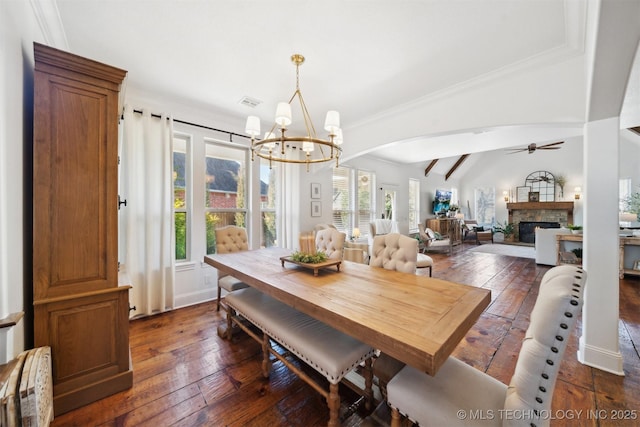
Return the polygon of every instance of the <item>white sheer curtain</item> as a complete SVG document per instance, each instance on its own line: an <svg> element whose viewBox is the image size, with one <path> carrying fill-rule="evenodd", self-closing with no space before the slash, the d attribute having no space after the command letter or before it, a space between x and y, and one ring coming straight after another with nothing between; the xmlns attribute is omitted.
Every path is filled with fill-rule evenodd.
<svg viewBox="0 0 640 427"><path fill-rule="evenodd" d="M288 249L296 249L299 245L299 229L298 220L294 220L295 218L299 219L299 212L300 208L299 203L300 186L299 181L299 169L305 167L299 165L282 163L278 165L278 177L280 184L277 201L277 210L276 214L277 222L277 235L278 246Z"/></svg>
<svg viewBox="0 0 640 427"><path fill-rule="evenodd" d="M174 307L174 279L175 271L174 250L172 141L173 129L173 120L163 114L161 118L153 118L147 110L141 114L135 113L131 107L125 106L121 164L121 197L127 200L127 206L121 209L120 227L124 227L125 253L121 258L125 261L122 267L131 281L130 304L137 309L131 312L132 316L161 312Z"/></svg>

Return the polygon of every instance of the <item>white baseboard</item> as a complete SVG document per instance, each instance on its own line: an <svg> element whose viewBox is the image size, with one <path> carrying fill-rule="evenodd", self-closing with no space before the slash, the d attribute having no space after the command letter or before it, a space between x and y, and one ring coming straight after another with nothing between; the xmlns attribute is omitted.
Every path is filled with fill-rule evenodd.
<svg viewBox="0 0 640 427"><path fill-rule="evenodd" d="M613 352L609 350L585 344L582 337L580 337L579 344L579 348L577 354L578 361L586 365L611 373L622 376L624 376L623 363L623 359L620 352Z"/></svg>
<svg viewBox="0 0 640 427"><path fill-rule="evenodd" d="M182 294L175 297L175 308L180 308L197 304L208 301L216 300L217 296L217 292L216 287L212 289L206 289L186 294Z"/></svg>

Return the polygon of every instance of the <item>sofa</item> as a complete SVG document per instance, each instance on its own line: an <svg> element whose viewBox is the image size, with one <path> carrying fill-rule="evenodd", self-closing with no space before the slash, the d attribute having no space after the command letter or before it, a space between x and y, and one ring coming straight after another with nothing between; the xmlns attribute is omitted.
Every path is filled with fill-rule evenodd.
<svg viewBox="0 0 640 427"><path fill-rule="evenodd" d="M535 228L535 260L537 264L549 265L554 266L557 264L557 256L556 235L561 234L570 234L571 230L564 228Z"/></svg>

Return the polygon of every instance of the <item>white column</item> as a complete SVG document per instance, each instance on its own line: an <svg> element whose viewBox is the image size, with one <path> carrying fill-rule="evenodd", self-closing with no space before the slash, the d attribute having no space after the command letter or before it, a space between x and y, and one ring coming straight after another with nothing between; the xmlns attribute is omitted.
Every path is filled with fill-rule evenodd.
<svg viewBox="0 0 640 427"><path fill-rule="evenodd" d="M582 203L584 203L584 219L583 264L588 276L586 285L582 332L579 345L578 356L579 361L585 364L615 374L624 375L618 342L619 301L618 256L618 184L619 118L615 117L587 123L584 128L584 189Z"/></svg>

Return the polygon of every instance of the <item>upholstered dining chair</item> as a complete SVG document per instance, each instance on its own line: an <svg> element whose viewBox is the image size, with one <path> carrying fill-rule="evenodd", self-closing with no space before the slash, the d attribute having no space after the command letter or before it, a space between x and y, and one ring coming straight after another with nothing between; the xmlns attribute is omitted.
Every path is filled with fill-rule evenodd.
<svg viewBox="0 0 640 427"><path fill-rule="evenodd" d="M246 229L236 226L231 225L217 228L215 231L216 239L216 253L220 254L244 251L249 250ZM216 311L220 310L221 292L223 288L227 292L232 292L236 290L248 287L248 285L232 276L219 272L218 281L216 307Z"/></svg>
<svg viewBox="0 0 640 427"><path fill-rule="evenodd" d="M400 427L402 415L421 425L474 426L494 425L499 426L523 425L540 427L549 425L551 404L559 369L570 335L581 310L587 274L578 266L563 265L553 268L546 273L541 282L538 296L530 316L530 322L517 360L514 374L508 386L488 375L453 357L447 359L434 377L405 365L387 384L387 400L392 412L392 427ZM481 413L485 415L480 419L471 415ZM506 417L516 413L522 415L518 417Z"/></svg>
<svg viewBox="0 0 640 427"><path fill-rule="evenodd" d="M343 258L343 250L346 237L346 234L341 232L334 228L328 228L317 231L315 239L317 250L325 253L330 260L339 260Z"/></svg>
<svg viewBox="0 0 640 427"><path fill-rule="evenodd" d="M416 239L397 233L388 234L375 236L373 240L373 246L370 263L370 267L379 267L406 273L415 273L417 266L418 243Z"/></svg>
<svg viewBox="0 0 640 427"><path fill-rule="evenodd" d="M383 235L391 233L399 233L398 222L394 220L384 219L375 219L369 223L368 243L369 245L369 254L371 254L373 249L373 242L374 238L378 235Z"/></svg>
<svg viewBox="0 0 640 427"><path fill-rule="evenodd" d="M423 252L427 252L431 250L446 250L451 252L452 248L452 243L451 239L447 236L442 236L441 235L439 239L436 234L432 229L428 228L423 223L419 223L419 234L421 239L423 243Z"/></svg>

